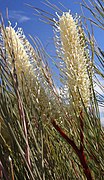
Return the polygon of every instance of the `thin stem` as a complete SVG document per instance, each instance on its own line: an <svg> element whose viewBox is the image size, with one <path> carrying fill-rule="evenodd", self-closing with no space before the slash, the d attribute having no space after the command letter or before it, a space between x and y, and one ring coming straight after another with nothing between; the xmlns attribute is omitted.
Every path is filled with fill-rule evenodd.
<svg viewBox="0 0 104 180"><path fill-rule="evenodd" d="M56 124L55 120L52 119L52 123L54 127L60 134L67 142L70 146L71 145L74 150L76 154L79 158L81 164L83 168L84 173L86 176L87 180L93 180L89 167L88 167L85 155L84 151L81 151L81 149L78 149L78 148L73 140L70 139L60 127Z"/></svg>
<svg viewBox="0 0 104 180"><path fill-rule="evenodd" d="M84 137L83 133L84 129L83 118L82 110L80 113L80 118L79 116L80 120L80 150L83 154L84 148Z"/></svg>
<svg viewBox="0 0 104 180"><path fill-rule="evenodd" d="M4 176L6 180L10 180L9 179L3 166L1 160L0 163L0 174L2 178L2 171L4 175Z"/></svg>
<svg viewBox="0 0 104 180"><path fill-rule="evenodd" d="M26 159L29 165L31 165L30 158L29 146L28 139L27 131L26 122L25 114L22 102L18 88L18 80L16 70L15 64L15 60L14 57L12 61L13 65L13 71L14 85L15 92L17 96L18 104L18 108L21 121L23 125L24 133L26 140L26 154L25 152ZM14 52L12 52L13 58L14 56Z"/></svg>

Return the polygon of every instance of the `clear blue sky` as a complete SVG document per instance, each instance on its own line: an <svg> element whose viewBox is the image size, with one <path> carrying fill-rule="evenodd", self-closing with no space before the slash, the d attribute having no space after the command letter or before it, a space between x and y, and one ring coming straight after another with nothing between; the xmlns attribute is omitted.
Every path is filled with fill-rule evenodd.
<svg viewBox="0 0 104 180"><path fill-rule="evenodd" d="M0 10L3 14L4 17L6 9L7 6L9 10L9 14L10 20L14 26L15 21L16 22L18 22L18 26L21 26L26 34L30 34L34 36L35 35L39 37L44 44L45 46L51 37L52 39L52 27L43 23L39 21L39 18L33 15L33 13L37 13L30 8L25 5L25 3L27 3L39 8L52 12L52 10L44 5L42 2L42 1L45 2L44 0L30 0L32 1L26 0L0 0ZM74 13L78 12L80 15L80 9L79 5L75 5L73 0L58 0L62 3L69 9ZM56 0L49 0L54 4L58 4L58 1Z"/></svg>

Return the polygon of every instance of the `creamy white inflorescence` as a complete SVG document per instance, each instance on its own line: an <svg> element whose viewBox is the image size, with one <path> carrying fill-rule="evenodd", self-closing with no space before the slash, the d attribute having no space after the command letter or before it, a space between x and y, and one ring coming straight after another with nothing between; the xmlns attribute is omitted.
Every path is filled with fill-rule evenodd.
<svg viewBox="0 0 104 180"><path fill-rule="evenodd" d="M5 32L5 44L7 52L9 62L12 63L13 59L15 62L16 70L18 75L22 74L20 73L23 72L25 73L30 70L31 66L28 55L26 51L22 42L22 39L20 39L18 34L15 30L15 29L10 26L8 27L6 27Z"/></svg>
<svg viewBox="0 0 104 180"><path fill-rule="evenodd" d="M65 74L67 74L67 84L70 90L71 95L70 96L70 102L74 100L75 107L76 106L78 107L82 106L82 100L85 106L88 107L90 98L90 83L88 74L87 69L87 59L85 55L85 48L86 48L83 40L79 34L78 29L78 20L77 18L73 19L72 14L71 16L70 12L66 12L61 16L60 17L58 16L59 19L58 23L56 21L56 27L58 25L59 38L56 34L55 42L56 40L57 53L58 51L59 57L61 54L61 59L65 62L66 67L66 71ZM58 48L59 41L60 43L61 41L61 46L60 44ZM81 94L81 98L80 96Z"/></svg>
<svg viewBox="0 0 104 180"><path fill-rule="evenodd" d="M14 69L14 64L15 66L16 72L18 79L19 84L20 86L18 87L21 87L21 83L23 83L23 77L25 77L29 87L30 85L34 90L35 88L36 93L40 94L38 90L44 91L43 96L41 93L41 97L43 98L45 91L51 98L51 94L49 88L50 87L46 80L46 76L48 80L48 72L42 58L44 57L42 53L43 53L43 48L41 53L41 49L38 49L38 44L36 41L34 48L32 46L27 39L24 34L22 29L20 28L17 29L17 32L10 24L9 27L4 28L6 29L2 29L2 33L1 34L3 41L3 48L4 48L6 53L6 57L7 61L10 66L10 70L13 71ZM38 99L36 99L37 101L38 103Z"/></svg>

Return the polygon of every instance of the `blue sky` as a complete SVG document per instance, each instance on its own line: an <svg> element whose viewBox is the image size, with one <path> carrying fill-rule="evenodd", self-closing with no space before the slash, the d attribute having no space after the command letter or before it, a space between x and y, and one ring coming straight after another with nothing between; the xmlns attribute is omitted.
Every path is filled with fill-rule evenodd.
<svg viewBox="0 0 104 180"><path fill-rule="evenodd" d="M13 27L17 21L17 27L22 27L26 36L28 37L29 34L33 36L33 37L36 36L41 40L46 50L49 54L54 56L55 54L55 50L52 38L53 38L54 34L53 33L52 26L48 25L44 23L39 20L39 17L34 16L35 11L29 7L25 5L25 3L29 4L44 10L49 12L53 14L54 12L49 7L45 6L42 2L45 2L45 0L4 0L0 0L0 11L4 17L5 23L7 23L6 16L6 8L8 8L9 12L9 19L11 22ZM79 3L83 1L80 0L50 0L50 2L59 6L63 11L67 11L60 6L59 2L63 4L66 8L71 10L72 14L78 13L76 14L81 15L81 11ZM103 36L104 38L104 31L100 30L96 27L94 29L95 37L99 45L102 49L104 52L104 42L102 39ZM89 12L85 10L85 16L90 17L91 17L90 13ZM53 68L57 76L57 71L53 64ZM102 112L104 116L104 112L102 110ZM52 63L51 66L52 68Z"/></svg>
<svg viewBox="0 0 104 180"><path fill-rule="evenodd" d="M25 5L25 3L29 4L44 10L49 12L53 14L54 12L53 10L42 3L43 2L45 2L45 0L5 0L0 0L0 10L2 13L5 20L5 23L7 23L6 14L6 8L8 8L8 13L9 19L11 22L13 27L17 21L18 24L17 27L22 27L27 38L29 34L33 36L33 37L36 36L40 39L43 44L45 49L50 55L55 56L55 49L53 39L53 35L54 37L52 26L48 25L44 23L39 20L39 17L35 16L34 13L36 14L36 12L31 8ZM69 8L73 14L77 13L80 15L81 13L80 6L78 3L82 1L81 0L77 0L78 4L74 3L77 1L75 0L51 0L49 1L53 4L59 5L62 10L62 6L59 3L59 1L66 7L67 7L69 11ZM58 72L54 65L50 62L51 67L56 74L56 77ZM57 80L56 79L57 86L59 82L58 80ZM66 11L65 8L64 11Z"/></svg>
<svg viewBox="0 0 104 180"><path fill-rule="evenodd" d="M3 14L4 17L5 15L6 7L8 7L9 11L9 17L12 24L15 24L15 22L18 22L18 26L21 26L26 34L30 34L34 36L34 35L39 37L44 44L45 46L48 43L50 38L52 38L52 27L41 22L38 17L34 16L33 13L37 13L34 10L25 5L25 3L27 3L39 8L52 12L52 10L44 5L42 2L42 1L45 2L44 0L30 0L32 1L26 0L0 0L0 10ZM65 5L68 9L71 9L73 13L74 13L78 12L80 15L80 9L79 5L75 5L73 0L60 0L61 3ZM58 1L52 0L49 1L53 3L54 4L58 4Z"/></svg>
<svg viewBox="0 0 104 180"><path fill-rule="evenodd" d="M39 8L46 10L53 13L53 12L50 8L45 6L42 2L45 2L45 0L7 0L0 0L0 10L5 18L6 7L7 8L8 6L9 12L9 16L11 23L12 21L13 27L15 24L15 22L18 22L18 26L22 27L23 28L26 35L30 34L33 36L38 36L44 45L45 47L50 42L51 44L51 38L53 37L52 28L51 26L47 25L40 21L38 20L40 19L32 14L36 12L34 10L25 5L25 3L27 3ZM71 10L71 11L73 14L78 13L80 16L81 12L80 5L78 4L82 1L80 0L50 0L50 2L59 6L62 8L59 4L60 1L65 7L66 7ZM95 26L95 36L97 40L97 42L101 45L99 46L104 47L104 41L102 41L102 36L104 36L104 32L102 31L98 31L98 30ZM90 15L87 10L85 14L88 17L90 17ZM104 50L103 48L102 49Z"/></svg>
<svg viewBox="0 0 104 180"><path fill-rule="evenodd" d="M39 20L39 17L35 16L34 13L36 13L33 9L27 6L26 5L25 3L29 4L44 10L49 12L53 14L55 12L53 10L42 3L43 2L45 2L45 0L0 0L0 12L2 13L5 20L5 23L7 23L6 16L6 8L8 8L9 12L9 19L11 22L13 27L17 21L18 24L17 27L22 27L27 38L29 34L33 36L33 37L36 36L40 39L44 46L46 51L51 55L54 56L55 54L55 49L53 39L54 36L52 26L48 25L44 23ZM83 1L81 0L49 0L52 4L56 4L59 7L64 11L66 11L67 10L63 9L59 2L63 4L68 10L70 9L72 14L74 15L76 13L79 15L81 15L81 10L80 5L79 3ZM102 31L95 27L95 37L102 50L104 50L104 42L102 39L103 36L104 38L104 31ZM85 11L85 16L89 17L91 16L89 12L87 11Z"/></svg>

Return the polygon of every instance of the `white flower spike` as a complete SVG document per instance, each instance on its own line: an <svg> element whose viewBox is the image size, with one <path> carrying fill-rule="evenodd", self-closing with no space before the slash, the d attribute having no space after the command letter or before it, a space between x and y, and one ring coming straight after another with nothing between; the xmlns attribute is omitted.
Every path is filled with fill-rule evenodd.
<svg viewBox="0 0 104 180"><path fill-rule="evenodd" d="M59 34L56 32L55 41L56 46L58 54L64 62L66 66L66 70L65 74L67 74L67 83L66 83L69 88L71 93L70 98L70 102L71 104L71 100L73 104L73 99L74 97L74 101L75 107L81 107L82 105L82 100L85 106L88 107L90 98L90 82L89 77L87 71L87 59L85 55L85 47L83 39L82 40L80 34L79 36L78 27L78 18L73 19L72 14L71 16L70 12L66 12L61 16L59 17L58 15L59 21L57 22ZM59 36L58 38L57 33ZM80 96L81 94L81 98Z"/></svg>

